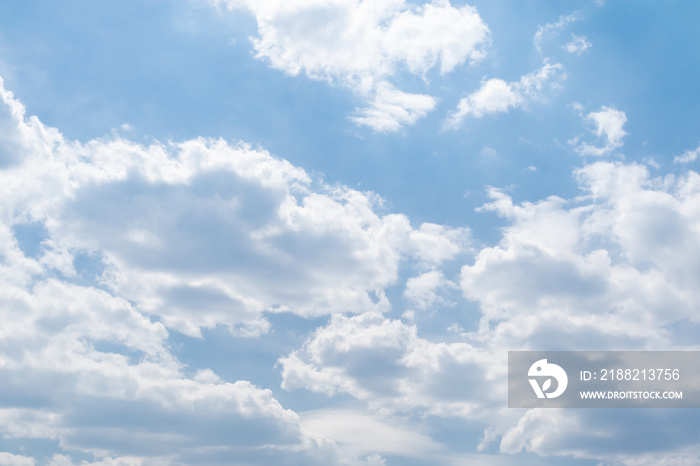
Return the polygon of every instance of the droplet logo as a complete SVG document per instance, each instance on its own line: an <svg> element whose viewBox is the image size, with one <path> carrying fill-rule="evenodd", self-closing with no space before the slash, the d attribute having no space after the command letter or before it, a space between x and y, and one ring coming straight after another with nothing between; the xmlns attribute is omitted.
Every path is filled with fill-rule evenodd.
<svg viewBox="0 0 700 466"><path fill-rule="evenodd" d="M568 377L563 368L555 364L548 363L546 359L541 359L532 364L528 372L529 381L538 398L555 398L564 393L568 384ZM556 389L549 393L552 383L552 379L556 379ZM542 386L538 380L538 379L542 379Z"/></svg>

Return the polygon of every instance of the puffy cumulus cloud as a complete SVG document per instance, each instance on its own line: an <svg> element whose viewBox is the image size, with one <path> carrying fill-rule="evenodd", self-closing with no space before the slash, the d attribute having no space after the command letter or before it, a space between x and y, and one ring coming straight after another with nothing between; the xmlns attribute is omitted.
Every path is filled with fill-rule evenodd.
<svg viewBox="0 0 700 466"><path fill-rule="evenodd" d="M140 313L126 300L94 287L75 285L51 278L42 280L36 276L11 276L15 262L5 254L0 276L0 329L0 372L3 382L0 392L4 404L0 411L0 435L7 439L50 439L58 441L62 449L87 453L101 459L94 465L199 464L220 464L232 457L249 458L248 462L278 462L275 458L291 458L291 464L326 464L344 461L333 443L302 428L297 415L281 406L268 390L260 389L245 381L223 382L210 371L202 371L191 378L182 364L169 352L165 327ZM35 464L32 459L4 455L2 464ZM68 455L57 455L49 464L72 464Z"/></svg>
<svg viewBox="0 0 700 466"><path fill-rule="evenodd" d="M19 455L15 455L10 453L4 452L0 452L0 464L7 466L35 466L36 462L34 458Z"/></svg>
<svg viewBox="0 0 700 466"><path fill-rule="evenodd" d="M474 8L468 5L453 7L448 0L436 0L420 5L412 5L402 0L335 0L331 1L311 0L292 1L210 0L217 5L224 5L230 9L247 9L256 16L259 36L252 41L259 58L268 60L271 66L294 76L302 72L310 78L337 82L354 90L369 101L369 107L358 110L352 118L357 124L369 126L377 131L395 131L403 126L412 124L435 107L436 101L432 96L407 93L394 88L390 83L391 77L401 70L423 76L437 66L441 75L468 61L479 61L484 55L483 46L489 43L489 30Z"/></svg>
<svg viewBox="0 0 700 466"><path fill-rule="evenodd" d="M2 339L0 347L0 371L3 381L0 393L4 401L0 414L0 434L6 438L40 438L57 440L67 451L81 451L102 459L94 465L193 464L218 464L234 455L271 459L281 456L296 458L296 464L325 464L341 461L334 443L303 430L296 414L282 408L269 391L258 388L245 381L223 382L209 372L188 379L185 368L168 351L166 328L137 312L127 301L95 288L68 284L53 279L36 283L10 283L3 277L0 296ZM2 464L35 464L29 460L11 457ZM57 455L50 464L72 464L66 455Z"/></svg>
<svg viewBox="0 0 700 466"><path fill-rule="evenodd" d="M673 465L697 464L700 450L692 433L696 431L698 422L693 416L678 410L655 411L651 410L626 410L622 415L618 410L609 412L555 409L533 409L527 411L515 425L505 431L501 437L500 446L501 451L513 454L523 451L535 453L541 456L562 456L593 459L606 466L650 466L658 464ZM672 434L658 435L658 426L675 426Z"/></svg>
<svg viewBox="0 0 700 466"><path fill-rule="evenodd" d="M495 212L509 222L498 245L481 249L472 262L461 268L460 285L465 296L479 304L482 322L474 332L463 332L447 343L443 337L423 337L415 325L374 312L355 316L335 315L325 327L317 329L302 347L279 360L285 390L302 388L331 396L349 396L363 403L373 416L401 416L409 421L429 417L460 418L485 429L481 449L496 443L504 455L527 451L543 456L568 456L606 460L613 458L621 464L648 464L665 454L688 462L694 453L684 451L696 441L684 432L698 423L680 412L664 413L662 422L650 412L624 416L557 410L506 410L505 349L572 350L625 349L664 350L685 348L676 335L678 328L700 329L697 311L700 301L695 280L700 270L700 218L697 207L700 202L700 175L691 171L676 177L653 178L644 165L600 162L582 167L575 174L583 195L569 200L557 197L518 204L501 191L491 190L492 201L482 209ZM438 270L427 270L407 282L405 297L428 308L444 295L445 274ZM672 444L640 444L638 439L652 437L657 422L675 426L678 440ZM346 432L334 433L339 438L346 434L349 443L361 441ZM620 456L621 444L635 455ZM628 425L641 426L635 432L626 434Z"/></svg>
<svg viewBox="0 0 700 466"><path fill-rule="evenodd" d="M481 87L473 93L461 99L457 105L457 109L449 114L445 123L445 128L456 129L466 117L480 118L487 114L508 112L511 108L521 107L538 97L547 85L552 85L555 80L564 78L563 66L558 63L554 64L546 63L539 70L522 76L520 80L515 82L507 82L501 79L493 78L482 82Z"/></svg>
<svg viewBox="0 0 700 466"><path fill-rule="evenodd" d="M532 409L527 411L514 427L505 432L501 438L500 447L501 452L513 454L525 450L545 454L555 451L560 454L573 454L576 452L566 451L561 451L562 437L567 433L581 428L580 421L575 415L570 415L562 410L556 409Z"/></svg>
<svg viewBox="0 0 700 466"><path fill-rule="evenodd" d="M319 329L305 343L302 348L280 359L283 379L282 387L286 389L304 388L329 395L347 394L365 402L373 412L388 414L413 414L480 419L506 399L504 375L505 353L493 354L464 342L450 343L432 342L418 336L416 326L396 320L388 319L377 313L367 313L357 316L334 316L328 325Z"/></svg>
<svg viewBox="0 0 700 466"><path fill-rule="evenodd" d="M26 147L24 163L0 171L1 208L9 228L1 232L14 247L10 251L29 274L51 269L70 279L90 278L118 296L134 302L140 311L159 316L166 326L196 336L202 327L229 326L234 333L253 336L269 329L261 313L268 311L289 311L305 316L388 308L383 289L395 282L401 261L408 257L434 266L465 250L469 231L425 224L414 230L405 216L397 214L379 215L381 198L341 186L321 186L312 191L312 181L304 171L265 152L241 144L231 145L224 141L198 139L166 145L155 143L147 148L123 139L95 140L85 144L65 141L57 131L43 126L37 119L25 119L20 104L10 97L6 103L20 108L11 112L14 132ZM25 257L11 230L26 226L44 231L45 237L35 257ZM80 266L80 258L92 258L93 267Z"/></svg>
<svg viewBox="0 0 700 466"><path fill-rule="evenodd" d="M604 144L603 146L585 143L579 144L576 149L581 155L602 156L606 155L623 146L623 139L627 134L624 130L624 124L628 121L625 112L609 107L603 106L598 112L591 112L585 117L586 122L592 123L594 127L593 132L598 138L603 140ZM572 144L578 144L578 137L568 142Z"/></svg>
<svg viewBox="0 0 700 466"><path fill-rule="evenodd" d="M536 333L552 347L572 345L603 347L628 346L665 346L670 344L670 335L665 328L682 319L698 319L693 311L700 298L689 282L700 266L694 253L700 246L698 219L693 206L698 202L698 175L693 172L677 179L652 179L644 165L600 163L587 166L577 171L577 178L586 195L572 201L553 197L535 203L514 204L509 197L498 191L490 192L494 201L484 206L511 221L500 244L480 251L474 264L463 267L461 285L467 297L479 302L483 311L482 330L487 331L493 324L499 337L526 345Z"/></svg>
<svg viewBox="0 0 700 466"><path fill-rule="evenodd" d="M179 464L379 464L384 460L373 454L358 460L341 452L333 441L304 428L295 412L283 408L270 392L244 380L225 381L208 368L193 372L171 352L168 337L173 329L197 337L202 327L226 326L237 336L254 336L269 329L263 313L285 311L308 317L336 313L382 312L390 308L383 289L396 283L402 260L433 268L467 250L468 230L425 224L413 229L405 215L379 214L381 201L376 195L314 182L303 170L248 145L201 139L143 146L118 137L81 142L66 140L60 132L25 114L25 108L0 83L0 122L3 132L0 147L7 156L0 168L0 369L1 385L0 436L15 439L52 439L63 449L50 460L55 464L72 464L71 450L94 456L94 465ZM19 464L35 461L7 453L2 459Z"/></svg>
<svg viewBox="0 0 700 466"><path fill-rule="evenodd" d="M479 330L466 336L494 347L517 349L579 350L620 349L669 350L697 344L695 338L685 342L676 335L679 328L698 329L700 297L694 282L700 269L700 220L697 207L700 202L700 175L692 171L676 177L652 178L644 165L598 162L577 170L575 175L584 194L574 200L552 197L533 203L516 204L503 192L491 190L492 201L482 208L496 212L509 221L499 244L479 251L473 264L462 267L461 286L466 297L477 302L483 312ZM510 428L505 421L496 428L501 435L500 447L503 452L531 451L543 455L565 455L608 460L619 452L621 442L637 453L621 459L619 464L654 464L652 459L666 455L688 459L683 449L695 441L682 434L688 427L681 413L668 413L661 422L648 413L633 421L625 415L620 419L553 410L530 410ZM654 437L653 426L628 436L621 434L629 424L651 426L659 422L677 426L678 443L661 445L639 444L638 438ZM598 442L601 435L611 439L609 443Z"/></svg>
<svg viewBox="0 0 700 466"><path fill-rule="evenodd" d="M577 36L574 34L572 34L572 41L566 44L564 48L567 52L571 54L575 54L579 56L586 50L592 46L585 36Z"/></svg>
<svg viewBox="0 0 700 466"><path fill-rule="evenodd" d="M522 412L506 408L507 392L507 346L496 347L475 337L455 342L434 341L420 336L415 325L387 318L377 313L368 313L358 316L333 316L329 324L316 330L300 349L279 360L283 378L282 387L287 390L303 389L343 399L348 395L364 404L367 414L361 408L337 410L332 408L301 414L303 426L323 434L333 440L344 450L356 455L375 450L383 454L425 459L433 464L461 464L474 462L480 464L510 464L508 458L476 455L462 456L451 454L446 447L428 436L427 419L441 418L443 422L458 421L476 431L483 429L487 432L482 447L486 447L517 422ZM377 445L377 438L382 438L382 445Z"/></svg>

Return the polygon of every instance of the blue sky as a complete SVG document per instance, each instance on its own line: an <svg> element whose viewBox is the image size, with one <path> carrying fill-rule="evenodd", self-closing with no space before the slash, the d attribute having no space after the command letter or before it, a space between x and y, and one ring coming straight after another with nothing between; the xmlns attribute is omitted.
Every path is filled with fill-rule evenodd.
<svg viewBox="0 0 700 466"><path fill-rule="evenodd" d="M615 1L528 1L192 0L128 2L5 2L0 5L0 384L0 465L180 465L199 464L486 465L537 464L624 465L699 464L698 419L693 410L607 410L507 409L507 350L697 350L700 255L699 105L699 5L691 2Z"/></svg>

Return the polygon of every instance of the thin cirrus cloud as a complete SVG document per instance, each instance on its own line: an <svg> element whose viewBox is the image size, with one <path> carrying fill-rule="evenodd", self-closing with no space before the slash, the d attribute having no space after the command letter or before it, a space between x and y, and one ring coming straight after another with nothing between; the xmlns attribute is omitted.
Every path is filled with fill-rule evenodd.
<svg viewBox="0 0 700 466"><path fill-rule="evenodd" d="M259 37L252 39L258 58L268 61L272 67L294 76L304 72L310 79L324 80L348 87L367 101L367 106L356 110L351 119L355 122L381 132L391 132L412 124L435 108L436 98L427 94L408 93L397 88L391 81L393 76L403 71L424 77L431 69L438 68L440 74L447 74L466 61L477 62L485 56L484 47L490 43L489 29L474 8L468 5L454 7L446 0L436 0L416 7L401 0L335 0L331 2L312 0L302 2L231 0L210 0L213 4L231 9L245 9L254 14L257 20Z"/></svg>

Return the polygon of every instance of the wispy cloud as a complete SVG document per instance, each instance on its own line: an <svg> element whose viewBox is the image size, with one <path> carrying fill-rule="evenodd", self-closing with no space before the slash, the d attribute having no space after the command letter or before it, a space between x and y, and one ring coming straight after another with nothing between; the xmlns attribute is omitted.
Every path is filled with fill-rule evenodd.
<svg viewBox="0 0 700 466"><path fill-rule="evenodd" d="M592 46L585 36L578 36L572 33L572 41L566 44L564 47L567 52L579 56L586 50Z"/></svg>
<svg viewBox="0 0 700 466"><path fill-rule="evenodd" d="M542 45L544 40L550 36L562 30L571 23L579 19L578 14L574 13L566 16L562 15L557 22L544 24L538 27L533 39L533 43L536 49L540 53L542 53Z"/></svg>
<svg viewBox="0 0 700 466"><path fill-rule="evenodd" d="M676 156L674 158L674 163L688 163L692 162L696 160L700 154L700 146L694 150L689 150L685 151L682 155Z"/></svg>

